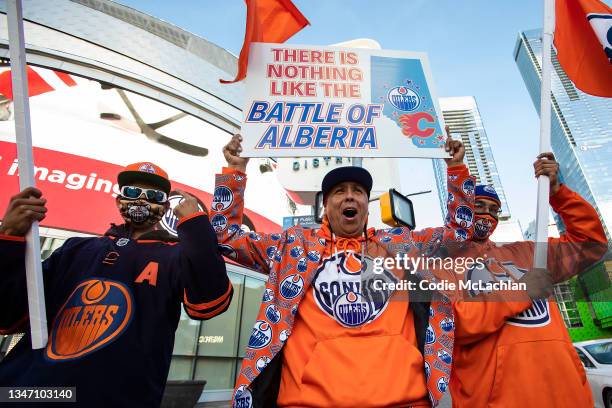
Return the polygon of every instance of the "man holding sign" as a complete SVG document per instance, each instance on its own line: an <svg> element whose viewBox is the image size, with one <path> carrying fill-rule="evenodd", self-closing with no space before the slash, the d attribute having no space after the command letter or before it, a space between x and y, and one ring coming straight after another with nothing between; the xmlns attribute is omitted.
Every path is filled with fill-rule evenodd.
<svg viewBox="0 0 612 408"><path fill-rule="evenodd" d="M438 292L431 300L431 308L410 301L405 293L387 289L377 290L377 283L397 283L406 272L398 267L385 268L379 273L374 271L374 258L394 258L398 254L415 257L435 252L438 248L470 238L473 221L473 180L463 162L464 150L462 142L447 139L449 194L455 197L448 203L450 218L444 227L413 231L401 227L384 230L367 229L368 201L373 179L365 169L357 167L341 167L328 172L322 183L325 211L322 229L306 230L299 226L291 227L282 234L246 233L240 229L248 158L241 157L241 137L237 134L223 150L229 166L217 176L211 219L221 244L234 255L237 262L269 274L260 310L250 338L234 395L234 407L300 406L305 407L430 406L438 401L447 388L451 368L448 356L452 355L453 339L452 304Z"/></svg>
<svg viewBox="0 0 612 408"><path fill-rule="evenodd" d="M50 326L49 340L46 349L32 350L29 336L24 336L0 364L0 387L75 387L76 407L152 407L160 405L169 368L175 332L181 313L181 302L190 318L209 319L227 310L233 294L232 286L227 276L224 262L217 250L217 239L205 213L199 210L196 198L180 190L184 200L173 210L179 219L177 230L180 243L160 241L154 228L168 208L168 195L171 185L166 172L151 162L128 165L117 177L121 192L116 201L117 207L126 223L118 226L113 225L103 238L70 238L43 263L45 297ZM24 263L25 242L24 237L34 220L42 220L46 214L45 200L38 189L28 188L12 198L0 229L0 334L9 334L27 330L28 315Z"/></svg>

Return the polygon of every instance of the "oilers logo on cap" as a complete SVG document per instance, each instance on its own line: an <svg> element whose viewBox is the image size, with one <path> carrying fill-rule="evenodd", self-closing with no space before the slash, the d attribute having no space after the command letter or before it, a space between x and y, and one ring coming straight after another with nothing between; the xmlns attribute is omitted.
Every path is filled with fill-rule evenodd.
<svg viewBox="0 0 612 408"><path fill-rule="evenodd" d="M298 274L293 274L283 279L280 285L280 293L283 298L288 299L292 299L296 297L300 294L303 289L304 285L304 281L302 277Z"/></svg>
<svg viewBox="0 0 612 408"><path fill-rule="evenodd" d="M292 244L296 239L295 235L292 234L288 234L287 236L286 243L288 244Z"/></svg>
<svg viewBox="0 0 612 408"><path fill-rule="evenodd" d="M465 206L459 206L455 211L455 222L464 228L470 228L473 222L473 212L469 207Z"/></svg>
<svg viewBox="0 0 612 408"><path fill-rule="evenodd" d="M496 191L492 185L485 185L483 188L485 192L489 192L488 193L497 195Z"/></svg>
<svg viewBox="0 0 612 408"><path fill-rule="evenodd" d="M270 322L274 323L278 323L281 319L281 313L275 305L271 304L266 309L265 313L266 317Z"/></svg>
<svg viewBox="0 0 612 408"><path fill-rule="evenodd" d="M392 105L397 109L406 112L410 112L415 110L419 107L420 103L420 98L418 94L414 91L404 86L396 86L388 91L387 98Z"/></svg>
<svg viewBox="0 0 612 408"><path fill-rule="evenodd" d="M270 235L270 239L274 241L277 241L281 239L281 234L275 233Z"/></svg>
<svg viewBox="0 0 612 408"><path fill-rule="evenodd" d="M274 293L272 289L266 288L262 297L262 302L271 302L274 298Z"/></svg>
<svg viewBox="0 0 612 408"><path fill-rule="evenodd" d="M212 204L212 209L218 211L223 211L229 208L233 201L234 196L232 190L226 186L220 185L215 188L214 193Z"/></svg>
<svg viewBox="0 0 612 408"><path fill-rule="evenodd" d="M438 358L443 362L450 365L452 362L452 358L451 354L446 351L442 349L439 349L437 353Z"/></svg>
<svg viewBox="0 0 612 408"><path fill-rule="evenodd" d="M454 322L452 319L448 318L445 318L440 321L440 327L443 331L448 332L452 331L454 327Z"/></svg>
<svg viewBox="0 0 612 408"><path fill-rule="evenodd" d="M245 385L241 385L236 391L232 407L235 408L251 408L253 403L252 398L251 392Z"/></svg>
<svg viewBox="0 0 612 408"><path fill-rule="evenodd" d="M248 342L248 347L256 349L260 349L266 346L271 342L272 336L272 330L271 326L268 322L261 320L257 320L253 328L251 335Z"/></svg>
<svg viewBox="0 0 612 408"><path fill-rule="evenodd" d="M435 342L436 338L436 336L431 324L428 324L425 335L425 343L428 344L432 344Z"/></svg>
<svg viewBox="0 0 612 408"><path fill-rule="evenodd" d="M256 369L260 372L269 364L271 360L270 358L266 356L262 356L257 360L255 365Z"/></svg>
<svg viewBox="0 0 612 408"><path fill-rule="evenodd" d="M241 230L240 226L237 224L232 224L228 229L228 233L230 234L234 234Z"/></svg>
<svg viewBox="0 0 612 408"><path fill-rule="evenodd" d="M319 252L315 250L312 250L308 252L307 257L309 261L313 262L317 262L320 260L321 256Z"/></svg>
<svg viewBox="0 0 612 408"><path fill-rule="evenodd" d="M371 313L370 307L368 303L364 301L361 294L353 292L344 293L340 298L338 298L334 306L334 315L339 322L345 326L352 327L360 326L367 322L370 317Z"/></svg>
<svg viewBox="0 0 612 408"><path fill-rule="evenodd" d="M226 229L228 221L226 217L221 214L216 214L211 218L211 223L213 227L216 232L220 232Z"/></svg>
<svg viewBox="0 0 612 408"><path fill-rule="evenodd" d="M154 167L151 163L144 163L139 167L139 171L141 171L149 173L156 174L156 171Z"/></svg>
<svg viewBox="0 0 612 408"><path fill-rule="evenodd" d="M475 186L474 182L471 178L467 178L462 184L462 191L468 196L472 196L474 193Z"/></svg>
<svg viewBox="0 0 612 408"><path fill-rule="evenodd" d="M461 242L465 241L468 237L468 232L463 229L456 229L454 232L455 240Z"/></svg>
<svg viewBox="0 0 612 408"><path fill-rule="evenodd" d="M302 247L298 246L291 248L290 252L290 256L297 259L298 258L304 253L304 249Z"/></svg>
<svg viewBox="0 0 612 408"><path fill-rule="evenodd" d="M448 379L445 377L441 377L437 382L437 387L439 391L443 393L446 392L446 391L448 387Z"/></svg>

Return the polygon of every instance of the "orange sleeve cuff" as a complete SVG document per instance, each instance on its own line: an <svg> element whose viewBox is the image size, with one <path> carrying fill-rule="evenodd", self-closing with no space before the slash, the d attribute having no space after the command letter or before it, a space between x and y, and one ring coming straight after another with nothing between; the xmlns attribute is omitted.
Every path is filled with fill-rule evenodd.
<svg viewBox="0 0 612 408"><path fill-rule="evenodd" d="M19 242L25 242L25 237L16 236L0 234L0 240L14 241Z"/></svg>
<svg viewBox="0 0 612 408"><path fill-rule="evenodd" d="M222 170L222 174L237 174L245 176L247 175L243 172L239 170L227 167L223 167Z"/></svg>
<svg viewBox="0 0 612 408"><path fill-rule="evenodd" d="M188 216L184 217L179 220L177 224L177 228L183 223L191 219L201 216L208 216L208 214L207 213L203 211L199 211Z"/></svg>
<svg viewBox="0 0 612 408"><path fill-rule="evenodd" d="M459 172L464 170L467 169L466 165L464 164L460 164L452 166L451 166L447 168L447 171L450 172Z"/></svg>
<svg viewBox="0 0 612 408"><path fill-rule="evenodd" d="M571 199L573 195L573 191L566 186L565 184L561 184L559 189L554 195L549 198L549 202L553 209L559 207L562 203L568 199Z"/></svg>

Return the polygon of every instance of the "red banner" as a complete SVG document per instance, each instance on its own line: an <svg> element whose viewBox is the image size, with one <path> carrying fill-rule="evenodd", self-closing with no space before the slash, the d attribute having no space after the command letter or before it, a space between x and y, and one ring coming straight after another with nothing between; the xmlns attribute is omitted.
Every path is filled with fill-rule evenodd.
<svg viewBox="0 0 612 408"><path fill-rule="evenodd" d="M48 214L41 226L95 234L102 234L108 229L110 222L123 223L116 206L115 199L117 192L116 177L122 166L71 154L35 147L33 152L36 170L35 175L36 185L42 192L47 201ZM16 145L13 143L0 141L0 205L0 217L3 217L10 198L19 191ZM281 230L280 226L266 218L250 210L245 210L246 215L256 230L264 232L276 232ZM173 181L173 189L182 189L198 197L205 206L209 209L213 194Z"/></svg>

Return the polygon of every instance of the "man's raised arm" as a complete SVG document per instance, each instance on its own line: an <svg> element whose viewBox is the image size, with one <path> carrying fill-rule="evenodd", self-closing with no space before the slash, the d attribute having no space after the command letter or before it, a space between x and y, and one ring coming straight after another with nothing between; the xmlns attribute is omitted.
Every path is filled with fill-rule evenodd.
<svg viewBox="0 0 612 408"><path fill-rule="evenodd" d="M246 167L249 159L240 157L242 136L235 134L231 141L224 147L223 152L228 164L221 173L216 175L214 195L210 216L211 223L217 235L221 252L229 258L245 266L259 270L264 273L269 273L270 260L275 256L281 236L280 234L246 233L241 228L244 206L244 194L247 179L246 172Z"/></svg>

